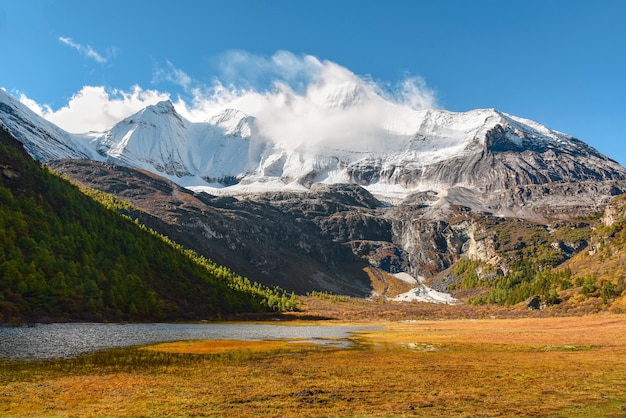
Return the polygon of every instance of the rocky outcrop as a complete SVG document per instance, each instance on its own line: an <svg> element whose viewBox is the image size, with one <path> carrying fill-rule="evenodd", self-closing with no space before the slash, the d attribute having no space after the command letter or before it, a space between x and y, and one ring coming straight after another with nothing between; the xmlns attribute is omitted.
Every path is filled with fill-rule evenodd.
<svg viewBox="0 0 626 418"><path fill-rule="evenodd" d="M529 309L534 310L538 310L543 309L545 308L545 304L542 300L541 296L535 295L526 299L524 303Z"/></svg>
<svg viewBox="0 0 626 418"><path fill-rule="evenodd" d="M604 213L601 219L602 223L606 226L611 226L621 218L626 218L626 200L623 198L614 199L614 200L606 206Z"/></svg>
<svg viewBox="0 0 626 418"><path fill-rule="evenodd" d="M626 180L597 181L590 180L587 181L551 183L513 187L500 193L494 193L486 195L485 200L489 210L502 216L517 217L528 219L540 219L544 221L548 219L567 219L584 216L604 210L607 204L616 196L626 192Z"/></svg>

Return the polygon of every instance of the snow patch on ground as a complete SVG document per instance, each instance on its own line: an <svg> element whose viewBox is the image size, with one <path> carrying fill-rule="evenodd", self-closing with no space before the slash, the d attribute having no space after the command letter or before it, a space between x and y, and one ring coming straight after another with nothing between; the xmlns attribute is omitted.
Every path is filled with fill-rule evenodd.
<svg viewBox="0 0 626 418"><path fill-rule="evenodd" d="M393 276L402 281L411 284L419 284L419 281L409 274L404 272L399 273L393 274Z"/></svg>
<svg viewBox="0 0 626 418"><path fill-rule="evenodd" d="M406 188L401 185L397 184L390 184L377 182L362 187L372 194L373 196L382 201L387 202L393 205L398 203L407 197L407 196L414 191Z"/></svg>
<svg viewBox="0 0 626 418"><path fill-rule="evenodd" d="M399 273L394 275L397 278L404 281L417 284L418 286L407 292L390 299L390 300L398 302L409 302L414 301L432 303L451 304L455 304L457 300L449 294L447 293L437 291L423 284L423 278L419 277L416 279L406 273Z"/></svg>

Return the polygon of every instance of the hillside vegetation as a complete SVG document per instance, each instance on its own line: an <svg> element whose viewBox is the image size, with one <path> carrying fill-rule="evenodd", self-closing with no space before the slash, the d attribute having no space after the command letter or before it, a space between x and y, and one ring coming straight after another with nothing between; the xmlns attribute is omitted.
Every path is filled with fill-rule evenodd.
<svg viewBox="0 0 626 418"><path fill-rule="evenodd" d="M593 232L588 249L578 254L558 270L563 271L571 271L572 282L578 291L571 296L573 302L594 299L598 299L611 310L617 312L626 312L626 195L622 195L615 198L606 210L601 224Z"/></svg>
<svg viewBox="0 0 626 418"><path fill-rule="evenodd" d="M590 223L581 221L564 223L553 226L552 231L544 225L510 219L503 219L491 228L499 261L497 266L478 260L463 259L454 265L453 274L461 279L457 287L463 289L481 289L480 293L475 291L467 300L472 304L494 303L501 305L515 305L534 295L540 295L546 304L550 305L559 302L558 292L571 287L569 271L554 271L554 267L558 266L570 257L567 248L583 248L588 241L591 231Z"/></svg>
<svg viewBox="0 0 626 418"><path fill-rule="evenodd" d="M25 153L21 144L0 128L0 322L75 320L187 320L213 318L244 312L259 312L293 308L295 301L279 289L271 289L251 282L222 267L181 248L90 198L70 183L40 166ZM100 200L107 201L106 196L100 195Z"/></svg>
<svg viewBox="0 0 626 418"><path fill-rule="evenodd" d="M474 305L492 304L513 306L534 297L540 297L540 307L556 305L565 310L586 305L587 310L596 311L609 308L614 311L626 311L626 231L626 196L622 195L613 200L602 219L600 214L592 218L576 219L568 222L560 221L549 226L522 222L511 219L505 220L491 229L499 262L495 265L481 260L464 259L456 263L444 277L452 277L455 283L448 288Z"/></svg>

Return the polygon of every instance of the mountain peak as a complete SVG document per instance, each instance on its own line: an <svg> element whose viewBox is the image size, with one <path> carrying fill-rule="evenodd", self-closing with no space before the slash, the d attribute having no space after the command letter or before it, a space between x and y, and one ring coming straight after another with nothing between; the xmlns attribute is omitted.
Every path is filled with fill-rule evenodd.
<svg viewBox="0 0 626 418"><path fill-rule="evenodd" d="M253 129L252 128L255 118L235 109L225 109L209 119L208 123L221 129L226 136L246 139L251 137Z"/></svg>
<svg viewBox="0 0 626 418"><path fill-rule="evenodd" d="M324 96L324 104L330 108L343 109L358 105L366 101L367 91L359 84L352 82L347 82L339 86L335 86L331 89L323 89Z"/></svg>
<svg viewBox="0 0 626 418"><path fill-rule="evenodd" d="M176 111L172 102L168 98L168 100L161 101L154 105L151 105L146 108L156 113L176 113Z"/></svg>
<svg viewBox="0 0 626 418"><path fill-rule="evenodd" d="M142 110L137 113L143 115L149 114L153 114L158 116L163 115L172 115L180 119L180 117L175 109L174 104L169 100L165 100L157 103L153 105L149 105Z"/></svg>
<svg viewBox="0 0 626 418"><path fill-rule="evenodd" d="M151 126L158 126L174 124L184 128L186 124L182 117L177 112L173 104L170 100L165 100L153 105L150 105L121 121L118 125L130 125L139 124Z"/></svg>

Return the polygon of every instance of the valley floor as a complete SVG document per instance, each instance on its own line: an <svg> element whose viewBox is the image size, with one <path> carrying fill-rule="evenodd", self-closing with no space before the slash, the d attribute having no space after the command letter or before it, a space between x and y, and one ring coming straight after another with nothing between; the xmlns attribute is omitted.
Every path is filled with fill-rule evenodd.
<svg viewBox="0 0 626 418"><path fill-rule="evenodd" d="M388 320L392 321L441 319L524 318L560 317L583 316L610 312L600 298L590 298L572 303L568 301L540 310L530 310L522 303L512 306L502 306L493 304L479 305L469 305L460 299L457 304L432 303L396 302L378 298L371 300L332 295L322 295L311 297L298 296L298 311L285 313L284 318L293 318L330 319L350 321L373 321ZM621 313L625 312L617 310L613 313Z"/></svg>
<svg viewBox="0 0 626 418"><path fill-rule="evenodd" d="M575 317L542 317L459 319L387 319L382 316L375 319L351 321L372 326L371 330L354 335L351 348L333 348L283 342L193 341L111 351L73 359L39 363L4 362L0 364L0 415L5 416L294 416L392 416L469 417L507 416L526 417L626 417L626 315L595 314ZM316 321L336 324L342 320ZM299 318L293 323L309 323Z"/></svg>

